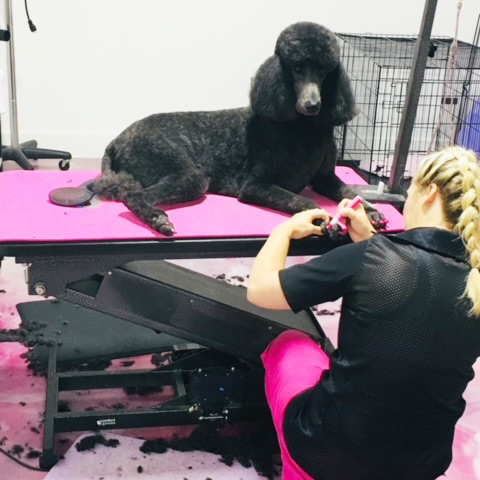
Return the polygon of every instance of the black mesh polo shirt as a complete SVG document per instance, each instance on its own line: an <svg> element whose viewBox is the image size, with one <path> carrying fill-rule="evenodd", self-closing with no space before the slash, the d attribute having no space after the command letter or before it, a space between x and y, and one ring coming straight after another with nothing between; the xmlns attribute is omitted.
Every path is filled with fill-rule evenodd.
<svg viewBox="0 0 480 480"><path fill-rule="evenodd" d="M480 352L480 319L469 315L470 301L462 297L470 269L462 240L453 232L432 228L418 228L394 235L375 235L371 240L339 247L302 265L293 266L280 272L281 285L288 302L294 312L327 301L343 297L339 331L338 349L331 356L331 368L323 374L316 385L293 399L287 408L284 423L285 440L292 457L315 480L431 480L443 474L451 462L454 426L466 407L462 393L474 375L472 366Z"/></svg>

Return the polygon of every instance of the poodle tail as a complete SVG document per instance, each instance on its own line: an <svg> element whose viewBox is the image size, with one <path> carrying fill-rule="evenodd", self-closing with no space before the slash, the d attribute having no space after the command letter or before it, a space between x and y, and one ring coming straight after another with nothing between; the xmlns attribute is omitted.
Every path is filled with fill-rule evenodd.
<svg viewBox="0 0 480 480"><path fill-rule="evenodd" d="M98 177L90 184L89 189L91 190L101 198L107 200L123 201L126 194L135 190L138 190L142 188L141 183L130 174L126 172L114 172L112 169L112 153L108 147L102 159L102 174Z"/></svg>

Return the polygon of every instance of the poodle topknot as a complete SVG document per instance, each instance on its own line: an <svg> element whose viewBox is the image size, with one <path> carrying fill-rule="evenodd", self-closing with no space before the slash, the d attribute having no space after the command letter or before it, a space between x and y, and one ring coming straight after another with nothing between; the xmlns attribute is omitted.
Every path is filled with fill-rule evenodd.
<svg viewBox="0 0 480 480"><path fill-rule="evenodd" d="M338 44L336 35L325 27L311 22L299 22L288 27L282 31L277 40L275 49L275 53L287 66L291 67L304 64L313 65L331 72L340 64L340 49Z"/></svg>

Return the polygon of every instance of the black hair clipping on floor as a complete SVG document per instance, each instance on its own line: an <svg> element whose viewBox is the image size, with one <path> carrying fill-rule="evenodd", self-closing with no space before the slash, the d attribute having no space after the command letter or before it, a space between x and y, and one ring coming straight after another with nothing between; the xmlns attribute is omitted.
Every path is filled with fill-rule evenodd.
<svg viewBox="0 0 480 480"><path fill-rule="evenodd" d="M89 204L94 195L92 191L85 187L81 186L82 187L67 187L59 188L52 190L49 194L49 198L51 202L57 205L71 207L83 206Z"/></svg>

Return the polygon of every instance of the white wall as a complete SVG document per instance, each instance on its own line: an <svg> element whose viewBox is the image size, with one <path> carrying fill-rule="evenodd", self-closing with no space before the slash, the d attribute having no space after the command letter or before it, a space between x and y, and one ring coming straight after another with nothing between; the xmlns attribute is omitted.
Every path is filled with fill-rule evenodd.
<svg viewBox="0 0 480 480"><path fill-rule="evenodd" d="M304 20L318 22L337 32L418 34L424 6L424 0L51 0L28 0L30 15L38 30L31 34L27 24L23 0L12 0L13 4L20 140L37 139L42 147L70 150L75 158L100 158L107 143L133 121L155 112L222 109L247 105L251 78L260 64L272 53L276 38L281 30L293 22ZM439 0L433 34L453 36L458 0ZM460 28L460 39L471 42L480 10L480 0L464 0ZM6 44L0 44L0 68L6 68ZM4 136L8 142L8 116L4 114L2 120ZM3 7L0 11L0 27L5 28Z"/></svg>

